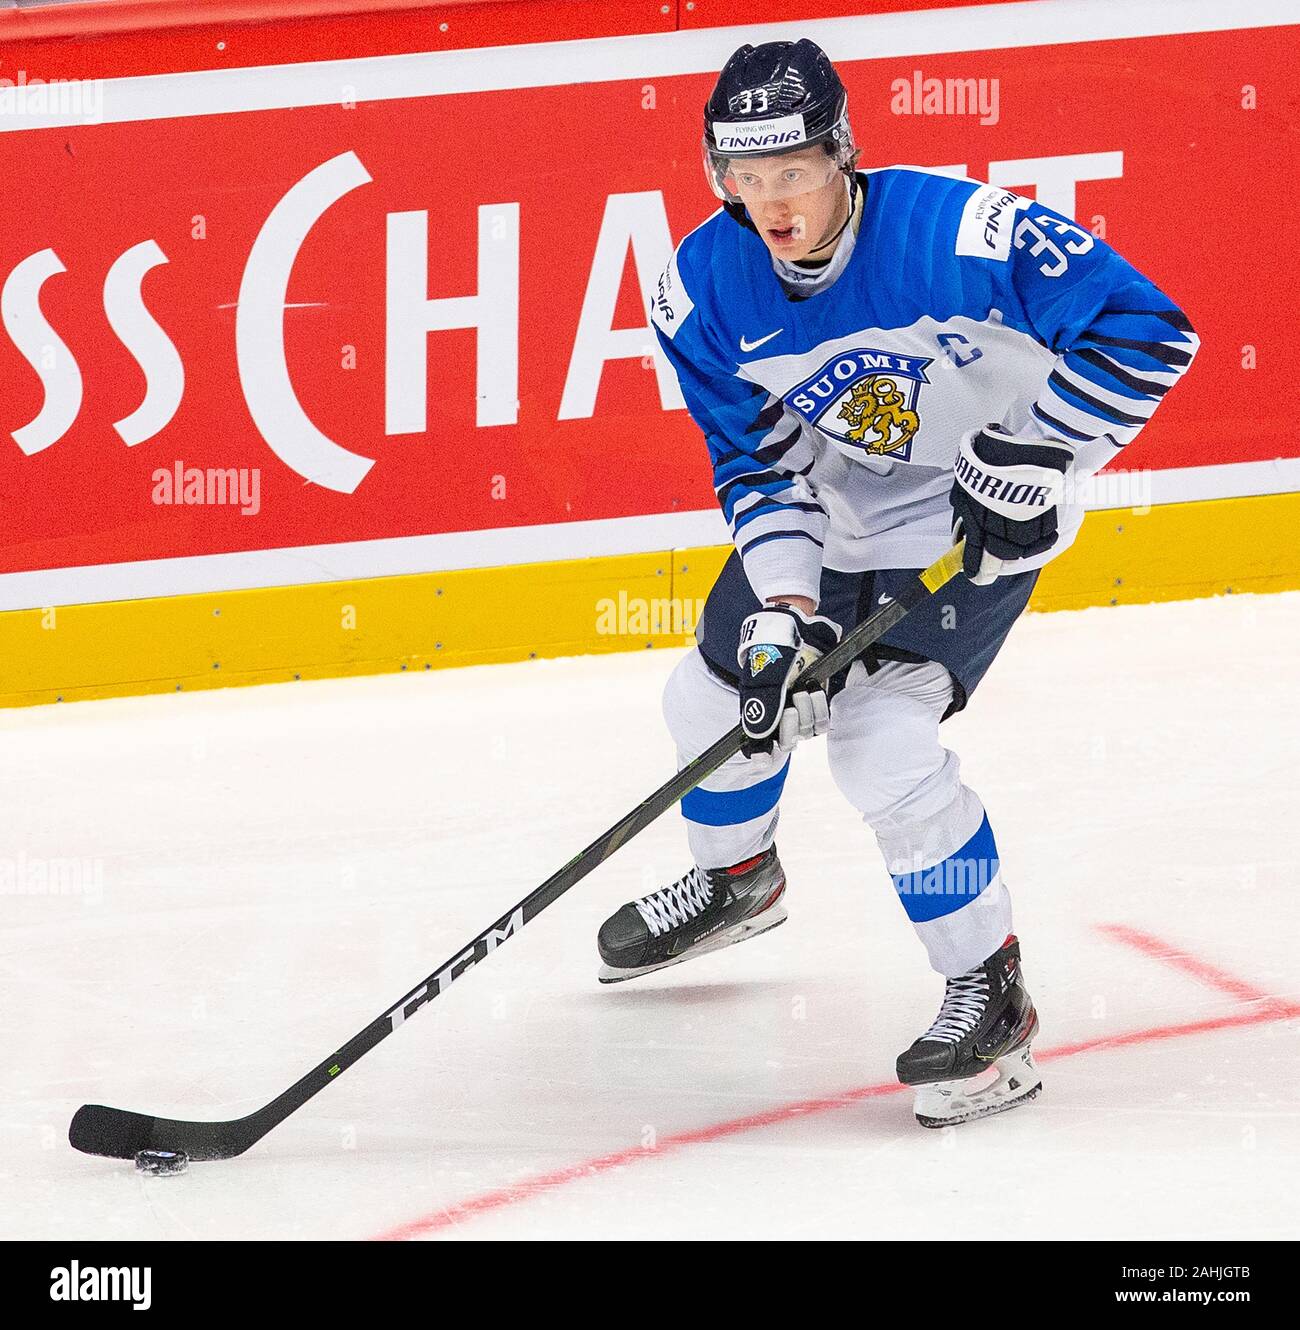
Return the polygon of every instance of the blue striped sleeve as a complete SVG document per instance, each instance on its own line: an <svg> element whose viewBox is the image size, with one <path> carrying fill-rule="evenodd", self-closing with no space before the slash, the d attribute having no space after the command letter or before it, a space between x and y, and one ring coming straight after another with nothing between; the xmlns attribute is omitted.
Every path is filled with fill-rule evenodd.
<svg viewBox="0 0 1300 1330"><path fill-rule="evenodd" d="M1200 342L1187 316L1158 288L1103 241L1050 208L1030 202L1017 224L1005 280L1036 337L1057 356L1028 414L1039 433L1075 444L1085 472L1095 470L1135 438L1169 391L1190 366Z"/></svg>
<svg viewBox="0 0 1300 1330"><path fill-rule="evenodd" d="M675 372L688 410L705 435L714 474L715 491L751 585L759 599L785 594L819 599L822 552L829 517L806 478L814 460L803 422L793 416L778 397L714 361L705 338L689 324L673 328L671 336L656 322L656 336Z"/></svg>

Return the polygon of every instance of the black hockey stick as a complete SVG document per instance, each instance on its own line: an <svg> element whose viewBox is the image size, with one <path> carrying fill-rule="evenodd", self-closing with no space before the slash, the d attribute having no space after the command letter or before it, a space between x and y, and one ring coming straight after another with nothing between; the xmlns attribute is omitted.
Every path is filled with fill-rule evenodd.
<svg viewBox="0 0 1300 1330"><path fill-rule="evenodd" d="M418 1010L569 890L630 839L687 794L743 747L743 729L737 725L450 959L442 967L271 1102L242 1119L216 1122L172 1120L99 1105L83 1105L75 1114L69 1129L70 1145L84 1153L131 1159L142 1150L183 1152L194 1160L216 1160L240 1155L340 1075ZM960 542L900 591L896 598L850 631L837 646L810 666L802 682L824 684L962 569L963 546Z"/></svg>

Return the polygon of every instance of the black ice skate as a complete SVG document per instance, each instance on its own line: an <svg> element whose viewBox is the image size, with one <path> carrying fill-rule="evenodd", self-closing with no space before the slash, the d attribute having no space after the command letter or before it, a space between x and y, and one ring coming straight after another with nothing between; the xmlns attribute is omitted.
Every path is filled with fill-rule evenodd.
<svg viewBox="0 0 1300 1330"><path fill-rule="evenodd" d="M598 946L603 963L598 976L602 983L611 983L633 978L754 937L784 922L787 916L782 900L786 880L773 846L763 854L729 868L705 870L697 866L673 884L620 908L599 929Z"/></svg>
<svg viewBox="0 0 1300 1330"><path fill-rule="evenodd" d="M1041 1090L1041 1078L1033 1061L1030 1043L1039 1030L1036 1012L1021 977L1019 943L1012 934L992 957L958 978L948 978L942 1007L932 1027L897 1059L897 1074L901 1083L918 1087L914 1109L919 1124L934 1128L975 1120L1035 1099Z"/></svg>

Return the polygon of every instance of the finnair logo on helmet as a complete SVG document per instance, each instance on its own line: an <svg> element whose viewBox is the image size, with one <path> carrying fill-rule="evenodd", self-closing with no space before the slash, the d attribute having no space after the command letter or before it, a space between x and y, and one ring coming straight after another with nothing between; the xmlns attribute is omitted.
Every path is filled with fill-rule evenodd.
<svg viewBox="0 0 1300 1330"><path fill-rule="evenodd" d="M761 121L751 121L743 123L713 122L713 134L719 152L755 153L793 146L806 141L804 118L800 113Z"/></svg>

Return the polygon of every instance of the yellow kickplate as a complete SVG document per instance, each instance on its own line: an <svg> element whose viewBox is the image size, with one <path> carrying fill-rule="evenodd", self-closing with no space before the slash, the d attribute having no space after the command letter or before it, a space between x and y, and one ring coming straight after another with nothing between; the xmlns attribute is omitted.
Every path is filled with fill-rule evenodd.
<svg viewBox="0 0 1300 1330"><path fill-rule="evenodd" d="M1290 493L1156 506L1145 511L1109 510L1089 514L1073 547L1045 568L1029 605L1032 610L1080 609L1092 606L1177 600L1224 594L1256 593L1300 589L1300 551L1295 534L1300 518L1300 494Z"/></svg>
<svg viewBox="0 0 1300 1330"><path fill-rule="evenodd" d="M282 681L426 669L681 644L693 630L695 605L679 606L672 598L672 554L664 552L431 574L423 574L0 613L0 705L19 705Z"/></svg>
<svg viewBox="0 0 1300 1330"><path fill-rule="evenodd" d="M0 613L0 706L436 668L684 644L691 640L704 601L730 551L726 546L512 566ZM1294 533L1300 526L1300 494L1282 494L1093 513L1072 548L1044 570L1029 608L1047 610L1300 588L1300 558ZM934 565L946 572L961 557L955 550Z"/></svg>

